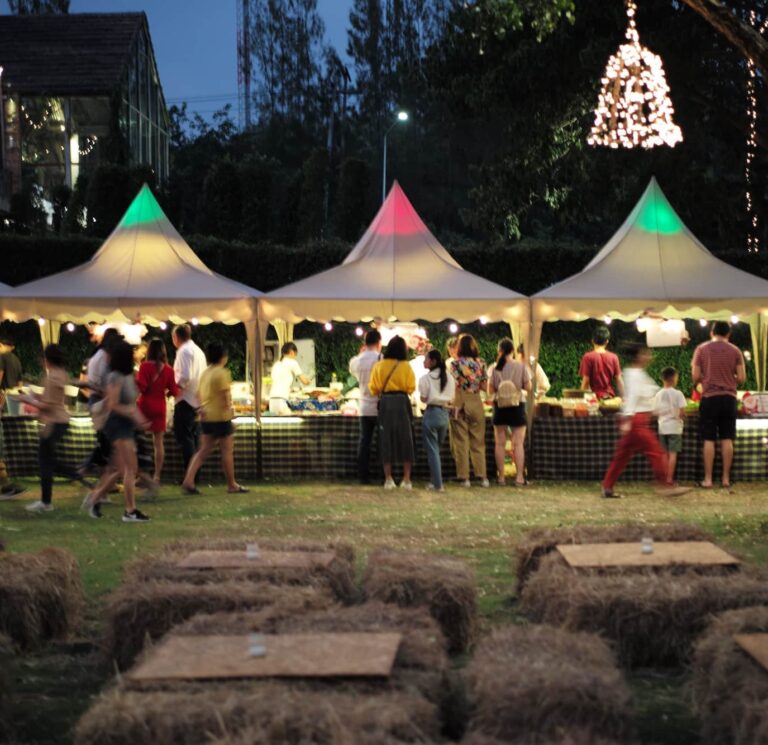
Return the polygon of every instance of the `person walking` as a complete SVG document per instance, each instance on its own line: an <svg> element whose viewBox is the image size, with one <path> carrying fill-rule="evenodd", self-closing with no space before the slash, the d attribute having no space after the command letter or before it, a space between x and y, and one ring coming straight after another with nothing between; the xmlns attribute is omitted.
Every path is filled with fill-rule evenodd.
<svg viewBox="0 0 768 745"><path fill-rule="evenodd" d="M234 429L232 421L234 417L231 395L232 377L226 366L229 355L220 343L211 343L207 348L207 355L208 366L200 377L199 394L202 406L202 439L200 448L192 458L182 484L183 491L187 494L201 494L195 483L195 479L199 470L218 444L220 449L221 464L227 483L228 493L246 493L250 491L235 480L234 459Z"/></svg>
<svg viewBox="0 0 768 745"><path fill-rule="evenodd" d="M685 396L677 388L679 378L678 371L673 367L666 367L662 372L663 387L656 395L654 402L654 411L657 415L659 438L666 455L667 463L667 476L666 481L668 485L675 485L675 473L678 455L682 450L684 423L683 417L686 405Z"/></svg>
<svg viewBox="0 0 768 745"><path fill-rule="evenodd" d="M173 418L174 436L181 451L184 471L186 473L190 462L198 448L199 437L198 414L200 403L198 392L199 380L206 366L206 359L204 353L191 337L191 327L188 323L175 326L172 332L172 341L177 351L173 366L176 384L181 392L176 397Z"/></svg>
<svg viewBox="0 0 768 745"><path fill-rule="evenodd" d="M291 415L291 410L288 405L291 389L296 379L304 385L308 385L311 381L303 373L297 359L298 349L294 342L286 342L281 349L281 357L279 361L273 364L270 376L272 380L269 396L269 412L276 415Z"/></svg>
<svg viewBox="0 0 768 745"><path fill-rule="evenodd" d="M730 343L731 327L726 321L717 321L712 324L710 335L711 340L700 345L695 350L692 361L692 377L694 385L702 384L702 389L699 415L700 433L703 444L704 478L696 485L702 488L712 488L716 440L720 440L722 467L721 483L724 488L731 488L731 472L736 432L737 400L737 387L746 381L745 361L739 348Z"/></svg>
<svg viewBox="0 0 768 745"><path fill-rule="evenodd" d="M615 353L607 351L607 346L610 340L610 332L607 326L598 326L595 330L592 337L593 349L583 355L580 364L579 374L582 378L581 385L582 390L591 390L598 400L613 398L617 394L624 398L624 382L618 357ZM614 382L617 388L612 387Z"/></svg>
<svg viewBox="0 0 768 745"><path fill-rule="evenodd" d="M125 340L119 340L109 347L109 368L104 405L108 417L102 429L111 446L113 469L107 469L96 489L90 494L86 503L91 517L101 518L101 499L108 488L113 484L117 474L122 477L125 505L122 521L128 523L149 522L149 517L136 508L135 487L138 470L134 433L137 426L142 426L141 416L136 406L138 392L133 373L133 349Z"/></svg>
<svg viewBox="0 0 768 745"><path fill-rule="evenodd" d="M357 454L358 476L361 484L370 484L370 451L378 420L378 399L368 390L373 367L381 358L381 333L375 329L371 329L366 334L363 346L359 354L351 359L349 365L350 374L358 381L360 393L360 400L359 423L360 427Z"/></svg>
<svg viewBox="0 0 768 745"><path fill-rule="evenodd" d="M137 403L138 408L150 423L149 430L152 434L154 450L154 469L153 480L159 483L164 462L164 438L167 425L167 404L166 400L168 396L176 397L182 392L176 383L173 368L168 364L166 347L161 338L152 338L147 348L146 360L141 363L137 376L137 386L140 394Z"/></svg>
<svg viewBox="0 0 768 745"><path fill-rule="evenodd" d="M378 428L379 446L385 478L384 488L388 490L396 488L392 473L392 463L403 462L403 478L400 487L406 490L412 490L411 474L414 457L414 448L412 428L412 412L410 397L416 386L415 376L408 362L408 352L405 340L396 334L388 343L382 360L376 363L372 369L369 390L373 396L379 397Z"/></svg>
<svg viewBox="0 0 768 745"><path fill-rule="evenodd" d="M455 422L452 431L454 438L453 450L458 478L466 488L470 487L470 461L476 478L481 479L482 487L488 487L485 440L485 415L483 401L483 394L487 388L488 377L485 362L480 358L477 343L471 335L466 334L460 337L457 358L453 361L450 369L455 381L456 389L453 411Z"/></svg>
<svg viewBox="0 0 768 745"><path fill-rule="evenodd" d="M22 377L22 369L20 361L14 352L15 345L11 337L1 337L0 342L0 417L2 417L6 404L7 390L18 386ZM26 492L26 488L13 482L9 477L4 456L4 436L2 423L0 420L0 501L11 500Z"/></svg>
<svg viewBox="0 0 768 745"><path fill-rule="evenodd" d="M455 382L447 371L446 365L439 351L431 348L425 355L424 364L427 374L421 377L418 384L420 401L426 406L422 419L422 435L430 471L431 479L426 488L444 493L441 465L440 449L448 433L449 421L449 409L452 405L455 394Z"/></svg>
<svg viewBox="0 0 768 745"><path fill-rule="evenodd" d="M532 384L528 366L514 357L514 345L511 339L505 338L499 341L497 359L488 382L488 392L493 398L493 418L497 480L498 485L505 485L505 462L507 434L511 428L513 448L513 458L516 468L515 486L522 487L528 484L525 475L525 438L527 423L524 395L532 392Z"/></svg>
<svg viewBox="0 0 768 745"><path fill-rule="evenodd" d="M40 499L28 505L25 510L32 512L53 512L52 495L54 474L60 474L72 480L84 481L76 469L60 462L57 457L57 448L67 431L69 424L69 415L65 402L65 387L69 382L69 377L65 370L65 358L58 344L48 344L44 351L44 362L46 373L43 392L38 396L24 396L20 398L38 409L41 428L39 435L39 459L41 494Z"/></svg>
<svg viewBox="0 0 768 745"><path fill-rule="evenodd" d="M625 393L619 429L620 437L616 445L612 460L604 476L601 486L601 494L603 498L621 498L622 495L614 491L614 485L635 453L643 451L651 466L659 494L666 496L678 496L686 493L690 490L680 487L668 486L666 482L666 461L664 452L651 426L651 416L658 387L645 371L652 357L650 350L641 344L632 344L627 349L628 365L623 372Z"/></svg>

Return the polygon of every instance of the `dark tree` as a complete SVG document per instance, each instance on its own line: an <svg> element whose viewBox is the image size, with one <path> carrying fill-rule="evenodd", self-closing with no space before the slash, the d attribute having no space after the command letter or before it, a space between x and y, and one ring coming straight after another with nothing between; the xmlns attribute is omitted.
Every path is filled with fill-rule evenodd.
<svg viewBox="0 0 768 745"><path fill-rule="evenodd" d="M66 14L69 12L70 0L8 0L10 10L12 14L22 15L41 14Z"/></svg>

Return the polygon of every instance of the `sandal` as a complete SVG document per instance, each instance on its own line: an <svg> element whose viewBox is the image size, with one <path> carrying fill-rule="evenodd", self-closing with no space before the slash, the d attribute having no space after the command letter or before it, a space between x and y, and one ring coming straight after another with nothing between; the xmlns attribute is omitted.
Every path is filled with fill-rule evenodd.
<svg viewBox="0 0 768 745"><path fill-rule="evenodd" d="M517 480L514 482L514 486L518 488L524 488L530 486L531 486L531 482L526 479L525 481L519 482Z"/></svg>
<svg viewBox="0 0 768 745"><path fill-rule="evenodd" d="M182 490L184 494L191 495L200 495L201 491L196 487L190 488L182 485Z"/></svg>
<svg viewBox="0 0 768 745"><path fill-rule="evenodd" d="M701 482L694 482L694 487L698 489L712 489L714 488L714 484L712 484L706 485Z"/></svg>
<svg viewBox="0 0 768 745"><path fill-rule="evenodd" d="M228 489L227 492L231 494L244 493L248 493L249 489L239 484L237 488L232 490Z"/></svg>

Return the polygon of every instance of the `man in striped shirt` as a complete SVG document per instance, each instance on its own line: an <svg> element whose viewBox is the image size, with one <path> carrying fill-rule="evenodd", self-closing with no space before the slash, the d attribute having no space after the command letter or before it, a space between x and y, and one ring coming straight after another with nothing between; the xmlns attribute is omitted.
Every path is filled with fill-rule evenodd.
<svg viewBox="0 0 768 745"><path fill-rule="evenodd" d="M715 455L715 441L720 440L722 464L722 487L730 488L730 472L733 459L733 443L736 433L736 389L746 380L745 365L741 351L729 341L731 329L726 321L715 321L711 329L711 340L699 346L695 351L692 362L692 375L694 386L701 382L703 388L700 409L700 432L703 442L704 478L698 486L710 489L713 485L713 467Z"/></svg>

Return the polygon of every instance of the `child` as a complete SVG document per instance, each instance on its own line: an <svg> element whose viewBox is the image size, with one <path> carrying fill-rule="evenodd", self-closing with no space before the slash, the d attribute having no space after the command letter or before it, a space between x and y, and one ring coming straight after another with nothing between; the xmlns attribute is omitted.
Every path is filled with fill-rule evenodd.
<svg viewBox="0 0 768 745"><path fill-rule="evenodd" d="M686 405L686 400L684 396L677 388L679 377L678 371L673 367L667 367L662 372L663 387L656 395L654 402L654 410L657 414L659 437L667 458L667 484L671 486L676 482L674 477L678 454L682 449L682 438L684 423L682 418Z"/></svg>
<svg viewBox="0 0 768 745"><path fill-rule="evenodd" d="M659 493L666 496L678 496L690 490L668 485L664 453L658 440L650 425L651 414L654 407L654 401L658 388L645 370L651 359L651 353L644 345L634 344L627 348L628 366L624 371L624 387L625 391L619 439L611 462L602 482L602 497L607 498L619 498L621 495L614 492L613 487L624 469L636 452L641 451L646 455L652 468Z"/></svg>

